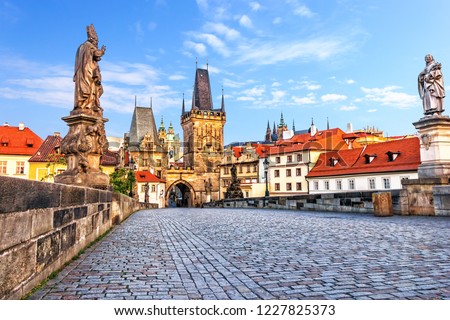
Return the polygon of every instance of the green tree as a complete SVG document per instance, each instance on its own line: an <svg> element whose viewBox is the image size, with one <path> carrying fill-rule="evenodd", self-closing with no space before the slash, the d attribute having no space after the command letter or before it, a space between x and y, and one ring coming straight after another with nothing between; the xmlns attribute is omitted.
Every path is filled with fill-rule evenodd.
<svg viewBox="0 0 450 320"><path fill-rule="evenodd" d="M134 172L131 171L124 168L120 168L111 173L110 176L110 182L115 192L119 192L126 195L129 195L130 189L130 183L132 188L133 187L136 181L135 177Z"/></svg>

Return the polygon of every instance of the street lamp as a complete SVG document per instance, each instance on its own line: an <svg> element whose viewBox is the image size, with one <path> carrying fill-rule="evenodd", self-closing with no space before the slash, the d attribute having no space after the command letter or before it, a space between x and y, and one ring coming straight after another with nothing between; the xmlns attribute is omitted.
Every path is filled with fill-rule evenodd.
<svg viewBox="0 0 450 320"><path fill-rule="evenodd" d="M129 167L128 178L130 185L129 197L133 197L133 184L134 166L135 163L132 157L129 162Z"/></svg>
<svg viewBox="0 0 450 320"><path fill-rule="evenodd" d="M268 174L269 162L267 158L265 158L265 160L263 162L265 178L266 189L265 190L265 194L263 206L265 206L266 197L269 197L268 182Z"/></svg>

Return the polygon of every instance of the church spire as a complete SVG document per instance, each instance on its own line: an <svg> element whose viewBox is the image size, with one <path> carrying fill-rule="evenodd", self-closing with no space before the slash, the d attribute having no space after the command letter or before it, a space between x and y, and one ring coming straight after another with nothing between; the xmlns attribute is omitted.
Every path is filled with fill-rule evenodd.
<svg viewBox="0 0 450 320"><path fill-rule="evenodd" d="M295 123L293 119L293 122L292 129L295 134Z"/></svg>
<svg viewBox="0 0 450 320"><path fill-rule="evenodd" d="M327 116L327 130L331 129L330 128L329 124L329 120Z"/></svg>

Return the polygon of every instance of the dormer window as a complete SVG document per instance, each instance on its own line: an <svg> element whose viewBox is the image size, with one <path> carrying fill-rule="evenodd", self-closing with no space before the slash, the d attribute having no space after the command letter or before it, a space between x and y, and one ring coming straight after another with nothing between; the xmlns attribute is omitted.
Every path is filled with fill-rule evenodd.
<svg viewBox="0 0 450 320"><path fill-rule="evenodd" d="M26 142L27 147L33 147L34 143L34 140L30 138L28 138L27 137Z"/></svg>
<svg viewBox="0 0 450 320"><path fill-rule="evenodd" d="M365 163L367 164L369 164L378 156L375 154L366 154L364 155L365 159Z"/></svg>
<svg viewBox="0 0 450 320"><path fill-rule="evenodd" d="M331 167L334 167L339 161L339 159L332 157L329 159L329 163Z"/></svg>
<svg viewBox="0 0 450 320"><path fill-rule="evenodd" d="M9 138L5 137L2 137L1 142L1 146L6 147L8 146L9 142Z"/></svg>
<svg viewBox="0 0 450 320"><path fill-rule="evenodd" d="M388 155L388 161L391 162L395 160L400 154L402 152L397 151L397 152L388 151L386 154Z"/></svg>

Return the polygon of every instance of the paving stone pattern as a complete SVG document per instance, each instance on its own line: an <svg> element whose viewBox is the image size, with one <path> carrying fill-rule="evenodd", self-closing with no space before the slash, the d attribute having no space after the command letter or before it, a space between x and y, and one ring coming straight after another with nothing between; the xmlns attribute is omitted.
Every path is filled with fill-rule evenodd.
<svg viewBox="0 0 450 320"><path fill-rule="evenodd" d="M184 209L143 210L132 216L96 245L88 250L34 295L30 299L406 299L450 299L450 217L406 217L398 216L381 218L365 214L357 214L231 209Z"/></svg>

